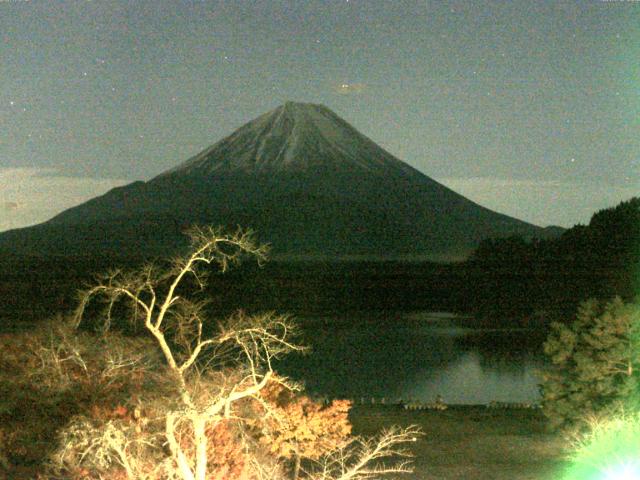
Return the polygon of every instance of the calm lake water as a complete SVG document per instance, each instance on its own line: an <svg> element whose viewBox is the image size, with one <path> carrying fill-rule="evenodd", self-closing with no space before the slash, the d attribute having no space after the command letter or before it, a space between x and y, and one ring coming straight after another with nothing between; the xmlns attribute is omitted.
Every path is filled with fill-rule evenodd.
<svg viewBox="0 0 640 480"><path fill-rule="evenodd" d="M305 383L307 391L332 397L354 398L371 397L391 399L412 399L425 402L433 401L440 394L448 404L486 404L493 400L509 402L535 402L539 400L538 379L535 372L543 366L542 344L545 333L533 330L504 330L474 329L459 327L453 315L431 312L377 315L373 318L299 318L304 327L304 343L313 349L307 356L291 355L280 362L277 369L281 372Z"/></svg>

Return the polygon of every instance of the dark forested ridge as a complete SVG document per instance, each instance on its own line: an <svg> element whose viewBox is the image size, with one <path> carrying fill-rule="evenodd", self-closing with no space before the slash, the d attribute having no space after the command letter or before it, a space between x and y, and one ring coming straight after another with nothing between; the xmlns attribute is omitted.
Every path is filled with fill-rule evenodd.
<svg viewBox="0 0 640 480"><path fill-rule="evenodd" d="M577 303L591 297L610 298L616 295L631 301L640 291L640 198L636 197L610 208L595 212L588 225L576 225L555 239L528 241L518 237L484 240L465 265L469 280L467 298L471 299L471 308L485 318L501 311L511 316L547 319L559 319L568 312L574 311Z"/></svg>
<svg viewBox="0 0 640 480"><path fill-rule="evenodd" d="M222 315L239 308L255 311L273 310L298 314L323 315L343 312L371 314L382 311L443 310L475 315L475 322L484 325L542 325L554 320L570 319L577 303L590 297L608 298L617 295L630 300L638 291L640 274L640 199L634 198L615 207L596 212L588 225L578 225L566 231L556 240L526 240L520 237L484 241L467 262L451 264L389 261L299 261L295 262L271 261L260 267L248 261L224 275L214 274L209 287L202 295L212 299L212 312ZM127 269L154 258L94 256L89 253L83 256L60 257L3 255L0 259L0 326L27 324L73 308L76 301L76 291L91 280L93 276L117 265Z"/></svg>

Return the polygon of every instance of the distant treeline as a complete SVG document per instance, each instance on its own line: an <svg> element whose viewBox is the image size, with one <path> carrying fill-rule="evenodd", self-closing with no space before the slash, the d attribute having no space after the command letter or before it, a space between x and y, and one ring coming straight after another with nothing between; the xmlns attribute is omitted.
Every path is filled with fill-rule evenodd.
<svg viewBox="0 0 640 480"><path fill-rule="evenodd" d="M274 310L296 314L319 315L347 312L371 313L385 311L440 310L474 314L476 322L486 325L536 325L564 319L570 320L577 304L588 297L608 298L617 295L631 301L640 288L640 199L634 198L615 207L597 212L587 226L579 225L567 230L557 239L528 241L518 237L483 241L467 262L455 264L359 261L267 262L262 268L248 261L225 275L213 273L208 289L200 295L212 300L211 309L215 315L225 315L240 308L252 311ZM93 276L116 266L130 268L153 259L97 256L88 252L86 256L66 257L22 257L6 255L0 259L0 329L13 325L27 324L75 308L77 290L90 282Z"/></svg>
<svg viewBox="0 0 640 480"><path fill-rule="evenodd" d="M322 315L349 312L365 312L427 310L455 310L464 280L459 266L421 263L381 262L267 262L263 267L248 261L224 274L212 272L207 290L200 293L201 298L210 300L210 309L214 315L224 316L238 309L254 312L271 310L298 315ZM127 269L140 265L145 260L137 258L97 258L87 257L62 258L18 257L1 259L0 292L4 301L0 306L0 321L17 325L26 324L48 317L57 312L68 312L76 306L77 290L87 285L97 273L102 273L116 266L122 266ZM195 287L187 282L185 288Z"/></svg>
<svg viewBox="0 0 640 480"><path fill-rule="evenodd" d="M607 299L617 295L631 302L640 292L640 198L633 198L612 208L601 210L593 215L588 225L579 225L567 230L556 239L526 241L518 237L483 241L464 266L469 281L466 285L469 289L464 297L472 302L466 307L482 318L494 316L499 312L515 318L548 321L565 319L568 312L573 313L577 304L581 301L591 297Z"/></svg>

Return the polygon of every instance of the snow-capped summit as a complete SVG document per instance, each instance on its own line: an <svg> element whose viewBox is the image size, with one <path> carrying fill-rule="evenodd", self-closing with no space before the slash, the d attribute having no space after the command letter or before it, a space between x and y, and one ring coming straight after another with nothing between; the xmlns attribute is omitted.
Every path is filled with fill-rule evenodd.
<svg viewBox="0 0 640 480"><path fill-rule="evenodd" d="M180 165L160 175L208 175L225 172L240 171L247 173L265 173L269 172L325 170L354 172L359 171L382 174L409 172L412 168L397 159L370 140L325 106L311 103L288 102L260 116Z"/></svg>

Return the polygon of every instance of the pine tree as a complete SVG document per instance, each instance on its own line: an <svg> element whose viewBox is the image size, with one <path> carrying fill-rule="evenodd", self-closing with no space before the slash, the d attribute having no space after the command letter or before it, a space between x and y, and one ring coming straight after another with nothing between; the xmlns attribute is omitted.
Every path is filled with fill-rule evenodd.
<svg viewBox="0 0 640 480"><path fill-rule="evenodd" d="M544 351L549 360L549 366L544 372L541 387L543 411L549 420L552 429L584 426L589 417L605 415L621 408L635 409L640 406L638 383L638 369L640 365L640 308L636 305L623 303L617 296L607 304L594 299L587 300L580 305L574 322L569 325L557 323L552 324L550 333L544 345Z"/></svg>

